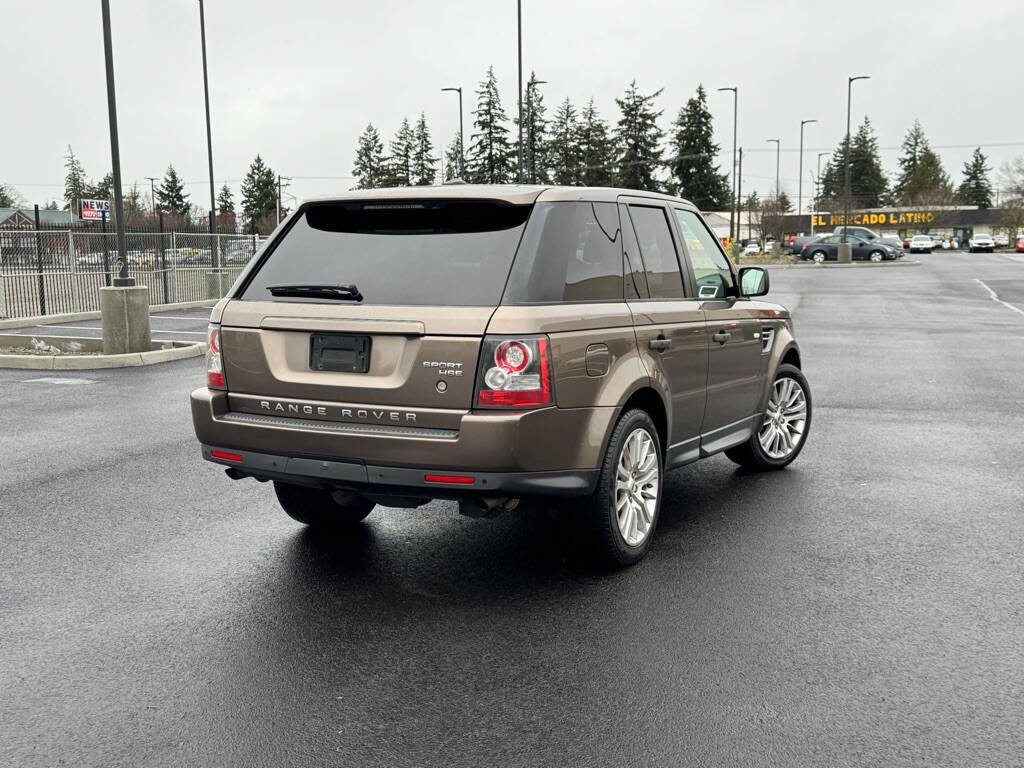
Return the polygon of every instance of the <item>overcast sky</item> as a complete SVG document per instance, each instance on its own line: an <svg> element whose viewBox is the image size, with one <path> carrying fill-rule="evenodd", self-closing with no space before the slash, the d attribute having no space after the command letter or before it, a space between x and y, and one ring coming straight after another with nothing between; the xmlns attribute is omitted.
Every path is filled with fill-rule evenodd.
<svg viewBox="0 0 1024 768"><path fill-rule="evenodd" d="M609 123L618 118L614 100L634 77L643 92L661 88L662 125L665 129L701 81L708 90L725 173L732 142L732 94L714 92L720 86L739 85L739 143L746 147L742 186L767 192L775 173L775 149L764 140L781 138L783 187L796 200L800 119L820 119L806 128L804 198L818 150L834 148L845 130L846 76L867 73L874 79L854 84L853 122L871 116L882 147L897 147L913 119L920 119L933 146L982 144L993 166L1024 151L1024 95L1021 90L1020 36L1024 31L1022 0L954 0L671 2L648 0L523 0L524 69L537 71L550 112L567 95L577 104L592 96ZM206 0L215 178L235 189L257 152L278 172L296 177L292 190L299 198L350 188L352 180L301 177L350 177L357 137L370 120L388 141L403 117L425 112L437 146L444 147L458 131L456 98L438 89L461 84L465 90L467 147L477 84L493 64L509 117L516 112L516 5L514 0L351 1L347 0ZM110 167L99 0L49 0L6 4L3 11L4 85L0 98L0 181L14 185L29 203L61 197L66 146L71 144L91 177L100 178ZM126 185L162 174L172 162L186 181L194 203L209 207L198 7L197 0L111 0L122 170ZM955 183L971 149L938 150ZM887 171L894 169L897 152L881 153Z"/></svg>

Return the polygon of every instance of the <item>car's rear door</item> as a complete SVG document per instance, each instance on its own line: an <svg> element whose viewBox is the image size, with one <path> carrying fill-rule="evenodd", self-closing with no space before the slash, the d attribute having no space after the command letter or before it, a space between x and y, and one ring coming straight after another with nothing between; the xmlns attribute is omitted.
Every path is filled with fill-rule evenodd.
<svg viewBox="0 0 1024 768"><path fill-rule="evenodd" d="M736 297L736 273L717 239L697 212L684 206L672 205L672 211L688 265L694 274L700 306L706 319L706 337L709 350L706 405L701 430L701 446L708 453L737 442L749 430L763 390L761 324L758 312L747 299Z"/></svg>
<svg viewBox="0 0 1024 768"><path fill-rule="evenodd" d="M678 245L665 204L655 199L619 197L624 250L627 263L642 280L638 280L641 295L628 301L633 316L639 351L652 379L665 395L669 404L669 437L666 455L669 464L685 462L699 457L699 434L705 406L708 353L704 314L695 296L691 277L682 270Z"/></svg>

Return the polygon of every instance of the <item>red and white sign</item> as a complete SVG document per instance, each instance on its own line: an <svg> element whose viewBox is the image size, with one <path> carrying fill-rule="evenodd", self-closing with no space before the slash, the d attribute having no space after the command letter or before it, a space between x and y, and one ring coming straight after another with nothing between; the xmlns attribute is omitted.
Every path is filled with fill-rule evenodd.
<svg viewBox="0 0 1024 768"><path fill-rule="evenodd" d="M85 199L81 199L81 218L84 220L96 221L109 220L110 216L110 200Z"/></svg>

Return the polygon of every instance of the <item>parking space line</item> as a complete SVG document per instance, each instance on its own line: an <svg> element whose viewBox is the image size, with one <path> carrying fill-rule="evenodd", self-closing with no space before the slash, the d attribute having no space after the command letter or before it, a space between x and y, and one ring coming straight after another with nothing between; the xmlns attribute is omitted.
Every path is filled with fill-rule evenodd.
<svg viewBox="0 0 1024 768"><path fill-rule="evenodd" d="M995 291L991 289L988 285L978 278L973 279L988 291L990 298L994 301L1023 316L1024 316L1024 309L1023 309L1000 299Z"/></svg>

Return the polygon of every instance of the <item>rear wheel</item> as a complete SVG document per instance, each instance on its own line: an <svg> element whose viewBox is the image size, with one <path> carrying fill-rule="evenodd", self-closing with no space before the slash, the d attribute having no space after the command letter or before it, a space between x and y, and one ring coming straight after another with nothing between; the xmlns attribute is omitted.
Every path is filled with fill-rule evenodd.
<svg viewBox="0 0 1024 768"><path fill-rule="evenodd" d="M314 488L275 481L274 486L278 500L285 512L298 522L317 528L342 528L359 523L374 509L375 503L357 494L347 491Z"/></svg>
<svg viewBox="0 0 1024 768"><path fill-rule="evenodd" d="M648 414L640 409L632 409L621 416L612 433L602 466L596 489L585 505L586 522L592 532L598 555L606 564L622 566L635 563L645 555L650 546L660 510L663 468L662 449L656 428Z"/></svg>
<svg viewBox="0 0 1024 768"><path fill-rule="evenodd" d="M798 367L782 363L777 371L761 426L747 442L726 451L727 457L744 467L757 470L772 470L784 468L798 456L806 440L811 420L812 406L810 390L806 379Z"/></svg>
<svg viewBox="0 0 1024 768"><path fill-rule="evenodd" d="M814 251L811 255L812 260L816 263L823 263L826 259L826 252L819 250L818 251Z"/></svg>
<svg viewBox="0 0 1024 768"><path fill-rule="evenodd" d="M881 262L884 257L884 252L876 250L869 254L870 261L877 263Z"/></svg>

